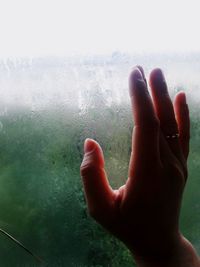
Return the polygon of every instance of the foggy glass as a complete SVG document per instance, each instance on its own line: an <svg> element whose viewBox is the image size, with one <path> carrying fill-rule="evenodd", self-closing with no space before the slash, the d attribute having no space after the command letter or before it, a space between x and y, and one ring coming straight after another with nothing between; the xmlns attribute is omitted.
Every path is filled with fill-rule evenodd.
<svg viewBox="0 0 200 267"><path fill-rule="evenodd" d="M178 90L184 90L187 96L191 117L191 149L189 161L189 176L184 196L181 217L181 229L183 233L195 246L200 253L199 231L200 227L200 190L198 190L200 181L200 121L199 117L200 89L200 54L172 54L168 55L154 54L142 55L138 54L132 55L115 52L111 55L103 56L31 58L20 59L14 58L0 61L0 217L0 227L11 234L44 260L50 266L104 266L122 266L126 267L134 266L133 261L125 247L117 240L111 236L88 216L79 170L83 155L83 144L86 137L95 138L101 145L105 154L106 168L111 185L115 188L120 187L126 181L131 147L131 137L133 125L128 93L128 73L135 64L143 65L147 76L152 68L160 66L164 70L172 98ZM38 266L37 262L28 254L1 234L0 241L0 260L2 266Z"/></svg>

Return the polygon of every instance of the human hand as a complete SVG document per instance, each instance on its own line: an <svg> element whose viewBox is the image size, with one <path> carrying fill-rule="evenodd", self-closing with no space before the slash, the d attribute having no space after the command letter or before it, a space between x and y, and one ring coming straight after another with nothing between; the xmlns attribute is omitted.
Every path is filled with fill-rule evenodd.
<svg viewBox="0 0 200 267"><path fill-rule="evenodd" d="M84 150L85 154L81 167L81 172L89 213L93 218L113 234L125 243L135 257L137 263L141 266L191 266L198 266L200 265L189 265L177 264L177 260L185 264L184 256L186 252L191 251L193 260L195 258L195 263L199 264L196 254L191 245L179 232L179 218L182 196L187 177L187 159L189 151L189 113L185 95L183 92L178 93L173 104L169 96L165 79L161 69L154 69L150 75L150 85L152 96L149 94L143 69L139 66L130 73L129 84L131 102L134 121L134 128L132 138L132 150L129 167L127 183L117 190L113 190L109 185L104 168L104 159L102 150L97 142L91 139L85 140ZM188 262L191 264L191 258Z"/></svg>

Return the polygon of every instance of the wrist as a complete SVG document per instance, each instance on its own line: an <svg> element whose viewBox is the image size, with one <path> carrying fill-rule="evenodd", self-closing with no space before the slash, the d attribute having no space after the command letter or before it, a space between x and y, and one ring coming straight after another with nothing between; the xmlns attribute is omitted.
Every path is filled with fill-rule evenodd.
<svg viewBox="0 0 200 267"><path fill-rule="evenodd" d="M138 267L200 267L200 259L198 256L196 251L190 242L180 234L175 242L172 243L170 247L166 246L165 245L165 249L162 249L157 251L146 253L146 255L139 255L132 251L131 252L135 260Z"/></svg>

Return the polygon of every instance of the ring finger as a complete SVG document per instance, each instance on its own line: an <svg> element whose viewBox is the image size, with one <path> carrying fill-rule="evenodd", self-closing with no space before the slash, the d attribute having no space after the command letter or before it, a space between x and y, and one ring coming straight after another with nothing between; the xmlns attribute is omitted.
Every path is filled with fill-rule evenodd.
<svg viewBox="0 0 200 267"><path fill-rule="evenodd" d="M178 128L177 123L175 117L173 105L169 95L166 82L163 74L161 70L159 69L155 69L151 72L150 77L150 84L154 105L155 109L158 117L160 121L160 127L164 135L171 150L178 159L182 160L182 154L180 146L180 144L178 136Z"/></svg>

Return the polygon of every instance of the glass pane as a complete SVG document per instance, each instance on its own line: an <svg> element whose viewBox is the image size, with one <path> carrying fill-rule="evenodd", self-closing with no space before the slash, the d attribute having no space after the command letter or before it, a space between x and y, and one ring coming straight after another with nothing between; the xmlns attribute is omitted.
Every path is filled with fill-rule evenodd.
<svg viewBox="0 0 200 267"><path fill-rule="evenodd" d="M128 166L131 149L131 138L133 125L128 93L128 74L131 67L139 64L143 66L147 75L155 67L160 66L165 72L171 96L181 90L185 90L191 112L191 151L189 161L189 176L183 201L180 224L183 233L200 253L200 203L199 177L200 169L200 96L199 91L200 87L200 54L198 50L199 40L194 39L197 33L191 26L198 17L197 9L189 10L187 5L183 3L179 21L173 7L179 8L179 0L162 4L156 0L153 6L143 1L132 6L132 1L101 1L76 1L54 1L50 3L45 0L40 3L36 1L22 1L18 4L6 4L0 14L1 20L2 46L0 54L0 211L0 227L11 234L45 262L41 266L96 267L117 266L129 267L136 266L127 250L122 244L103 229L88 215L79 170L83 155L83 144L86 137L95 138L101 145L105 154L106 168L111 185L116 188L124 184L127 178ZM0 259L2 266L38 266L38 261L0 232ZM142 13L146 20L138 26ZM190 19L186 20L189 11L193 12ZM180 31L179 22L184 24ZM188 38L185 38L187 30Z"/></svg>
<svg viewBox="0 0 200 267"><path fill-rule="evenodd" d="M199 248L198 230L200 225L199 210L199 201L200 193L197 189L199 182L199 116L199 96L193 97L191 91L199 88L198 68L200 63L197 59L198 55L190 55L185 58L175 55L166 63L166 56L143 56L133 57L115 52L111 57L83 58L81 65L77 59L38 59L19 61L15 62L11 60L1 61L0 92L1 105L0 118L0 151L1 171L0 182L1 194L0 209L1 227L19 239L52 266L88 266L119 266L132 266L132 261L126 249L122 248L120 243L110 236L87 215L79 172L79 167L82 159L84 138L89 137L99 140L105 154L108 176L113 187L117 187L123 184L127 177L127 171L130 153L132 127L132 120L127 87L127 74L130 66L142 62L146 67L147 74L152 66L162 65L169 81L170 92L172 96L181 88L186 91L191 109L192 128L191 139L190 175L186 189L182 212L181 227L186 236ZM5 237L1 236L0 241L2 254L1 259L5 266L34 266L34 260L21 249ZM193 81L186 78L193 77Z"/></svg>

